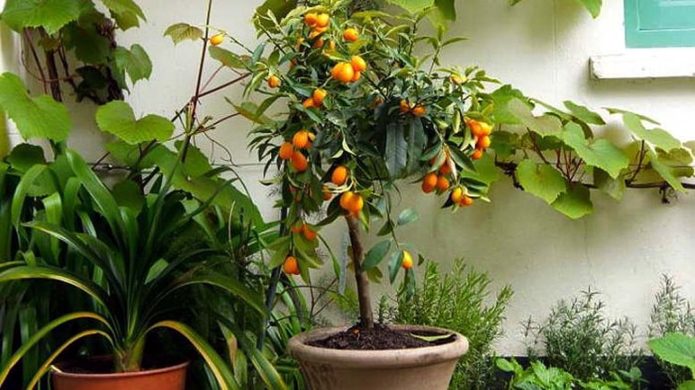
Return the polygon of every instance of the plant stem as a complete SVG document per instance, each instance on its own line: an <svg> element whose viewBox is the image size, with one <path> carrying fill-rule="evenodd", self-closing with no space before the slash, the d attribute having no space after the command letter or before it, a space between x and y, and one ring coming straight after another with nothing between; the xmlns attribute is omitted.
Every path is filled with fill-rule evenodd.
<svg viewBox="0 0 695 390"><path fill-rule="evenodd" d="M370 329L374 327L374 322L369 289L369 283L367 275L362 268L363 254L363 247L361 237L359 224L357 218L347 215L346 219L349 231L350 242L351 244L355 278L356 279L357 291L360 315L360 325L364 328Z"/></svg>
<svg viewBox="0 0 695 390"><path fill-rule="evenodd" d="M142 367L142 362L145 344L145 336L141 336L141 337L125 346L125 348L121 350L116 350L113 357L116 372L133 372L140 371Z"/></svg>

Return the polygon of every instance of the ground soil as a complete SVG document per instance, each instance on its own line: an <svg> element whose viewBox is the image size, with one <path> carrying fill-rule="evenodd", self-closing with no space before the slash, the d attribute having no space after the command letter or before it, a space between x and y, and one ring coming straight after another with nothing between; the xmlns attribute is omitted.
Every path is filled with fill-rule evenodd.
<svg viewBox="0 0 695 390"><path fill-rule="evenodd" d="M430 342L411 336L414 334L425 336L439 335L437 333L418 331L409 332L392 329L385 325L375 324L374 329L366 329L356 325L342 332L330 336L326 338L309 341L309 345L323 348L349 350L386 350L418 348L444 344L451 342L453 338L448 338Z"/></svg>

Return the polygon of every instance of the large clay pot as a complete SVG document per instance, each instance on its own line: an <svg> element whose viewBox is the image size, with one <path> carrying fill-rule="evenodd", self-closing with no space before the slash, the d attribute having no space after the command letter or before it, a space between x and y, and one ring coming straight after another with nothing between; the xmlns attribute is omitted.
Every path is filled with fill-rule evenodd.
<svg viewBox="0 0 695 390"><path fill-rule="evenodd" d="M187 370L189 363L188 362L169 367L135 372L102 374L74 373L57 370L52 371L53 390L134 390L138 389L149 390L185 390Z"/></svg>
<svg viewBox="0 0 695 390"><path fill-rule="evenodd" d="M303 374L311 390L447 390L457 362L468 350L468 340L460 334L443 329L430 327L404 325L406 326L392 326L393 329L408 331L421 331L441 333L454 333L454 340L445 344L429 347L395 350L379 350L375 351L327 349L307 345L310 341L325 338L346 328L323 328L300 334L289 340L289 353L298 360Z"/></svg>

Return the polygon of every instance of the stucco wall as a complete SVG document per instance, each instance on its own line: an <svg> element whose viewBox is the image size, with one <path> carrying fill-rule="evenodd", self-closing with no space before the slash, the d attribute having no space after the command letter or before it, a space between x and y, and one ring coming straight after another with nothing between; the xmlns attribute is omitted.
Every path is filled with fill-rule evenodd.
<svg viewBox="0 0 695 390"><path fill-rule="evenodd" d="M530 316L543 316L557 299L569 296L590 286L603 292L611 315L628 316L639 324L641 334L645 334L650 307L662 273L670 273L684 288L684 292L695 298L695 286L690 281L695 269L691 254L695 252L694 232L695 196L684 195L671 205L661 205L656 191L629 191L621 204L600 195L595 196L595 214L580 221L570 221L530 195L512 189L508 180L502 180L491 193L492 204L479 206L454 214L439 209L440 202L432 197L423 197L414 187L406 190L403 205L415 205L421 217L419 222L402 230L402 235L429 257L440 260L447 269L452 259L463 256L476 268L489 272L498 287L509 282L516 293L508 311L504 337L497 346L500 353L522 353L523 349L520 323ZM459 19L451 29L451 34L468 36L469 40L449 50L444 57L444 63L479 64L493 76L515 85L530 95L552 103L570 99L595 107L611 106L633 110L661 120L666 128L682 139L695 139L691 126L690 114L695 106L695 79L640 81L594 81L589 78L588 60L591 55L624 52L622 0L606 0L601 18L594 20L571 0L527 0L511 9L505 0L459 0L458 5ZM125 33L124 41L141 43L152 57L155 71L150 81L137 84L129 98L138 114L155 113L167 116L186 101L193 91L195 67L199 57L200 45L184 43L176 47L161 33L172 23L182 21L203 24L203 0L142 0L141 4L149 20L145 27ZM246 134L250 127L245 120L230 121L213 136L230 149L241 173L268 217L276 216L265 188L257 183L262 169L246 151ZM241 41L253 44L255 35L249 21L260 0L223 1L217 0L212 24L226 29ZM214 114L229 112L230 108L220 97L203 101L203 112ZM342 226L334 226L324 233L338 246L344 234ZM92 136L78 137L74 142L96 154L93 131ZM240 89L226 93L233 101L240 98ZM217 148L213 156L219 160L225 155ZM393 291L387 286L381 286L382 291ZM220 81L233 78L228 73Z"/></svg>

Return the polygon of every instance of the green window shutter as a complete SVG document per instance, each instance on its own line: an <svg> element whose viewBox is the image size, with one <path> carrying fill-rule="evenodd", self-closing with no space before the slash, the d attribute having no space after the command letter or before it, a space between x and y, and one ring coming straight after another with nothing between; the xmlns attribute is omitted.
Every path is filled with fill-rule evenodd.
<svg viewBox="0 0 695 390"><path fill-rule="evenodd" d="M672 47L695 47L695 0L625 0L625 13L626 47L631 48Z"/></svg>

